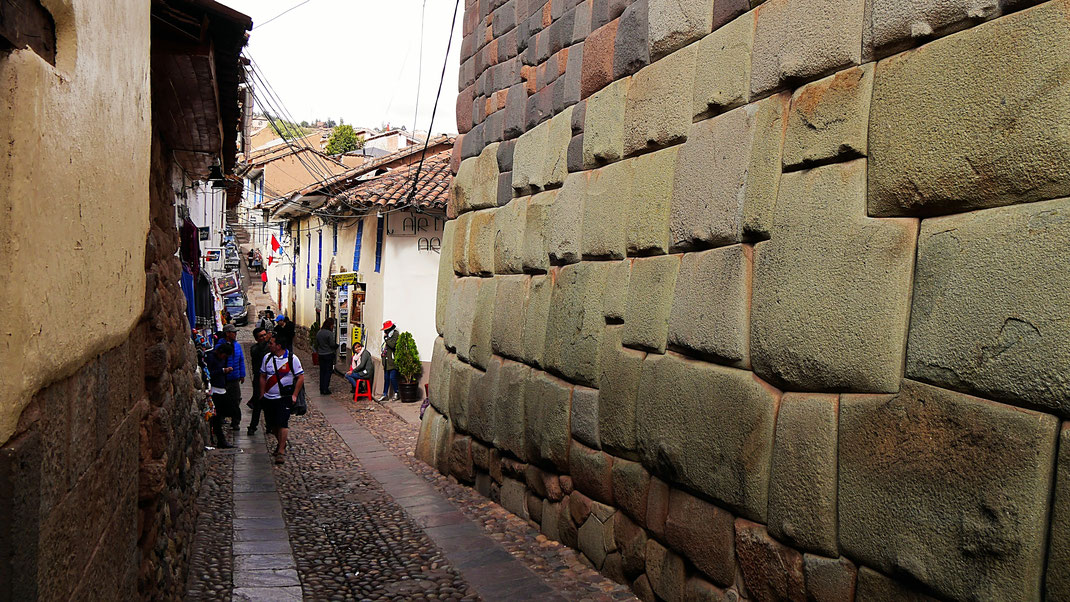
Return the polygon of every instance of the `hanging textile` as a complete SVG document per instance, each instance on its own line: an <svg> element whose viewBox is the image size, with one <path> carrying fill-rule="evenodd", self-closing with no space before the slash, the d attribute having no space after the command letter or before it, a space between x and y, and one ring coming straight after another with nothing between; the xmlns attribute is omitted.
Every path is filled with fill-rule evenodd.
<svg viewBox="0 0 1070 602"><path fill-rule="evenodd" d="M199 231L196 225L187 216L183 221L180 230L181 254L182 260L192 269L198 269L200 265L201 252L200 248Z"/></svg>
<svg viewBox="0 0 1070 602"><path fill-rule="evenodd" d="M191 328L196 328L195 286L195 280L193 275L187 266L183 265L183 269L181 273L180 282L181 288L186 301L186 314Z"/></svg>

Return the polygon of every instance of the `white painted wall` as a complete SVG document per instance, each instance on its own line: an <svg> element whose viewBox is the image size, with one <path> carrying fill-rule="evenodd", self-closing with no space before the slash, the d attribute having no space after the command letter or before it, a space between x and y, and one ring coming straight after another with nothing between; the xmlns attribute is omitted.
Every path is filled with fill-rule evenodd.
<svg viewBox="0 0 1070 602"><path fill-rule="evenodd" d="M430 361L434 342L438 335L435 322L435 308L440 253L428 248L440 248L443 221L428 215L400 212L387 215L387 235L383 256L384 281L383 286L383 316L396 323L401 332L408 331L412 333L423 361ZM419 224L421 231L413 232L411 228L414 222Z"/></svg>

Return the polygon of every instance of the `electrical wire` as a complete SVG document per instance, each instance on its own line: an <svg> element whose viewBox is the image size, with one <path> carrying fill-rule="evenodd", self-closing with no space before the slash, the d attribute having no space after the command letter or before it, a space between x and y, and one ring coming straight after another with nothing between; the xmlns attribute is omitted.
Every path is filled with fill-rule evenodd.
<svg viewBox="0 0 1070 602"><path fill-rule="evenodd" d="M423 0L421 8L420 31L419 53L418 60L418 73L416 97L415 102L413 124L412 129L415 133L418 121L418 114L422 81L422 71L423 47L425 26L426 0ZM430 130L428 134L430 137Z"/></svg>
<svg viewBox="0 0 1070 602"><path fill-rule="evenodd" d="M266 25L277 19L282 16L306 4L312 0L304 0L298 4L280 13L264 22L253 27L253 30L257 29Z"/></svg>

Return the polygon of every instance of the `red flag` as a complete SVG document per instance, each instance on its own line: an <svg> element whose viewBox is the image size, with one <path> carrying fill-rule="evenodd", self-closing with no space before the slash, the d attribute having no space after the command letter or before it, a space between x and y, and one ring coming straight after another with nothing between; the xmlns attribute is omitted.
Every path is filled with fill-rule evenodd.
<svg viewBox="0 0 1070 602"><path fill-rule="evenodd" d="M274 251L278 251L281 247L280 243L277 241L276 237L272 234L271 238L271 242L272 250Z"/></svg>
<svg viewBox="0 0 1070 602"><path fill-rule="evenodd" d="M268 261L268 265L270 266L273 262L274 257L273 256L269 256Z"/></svg>

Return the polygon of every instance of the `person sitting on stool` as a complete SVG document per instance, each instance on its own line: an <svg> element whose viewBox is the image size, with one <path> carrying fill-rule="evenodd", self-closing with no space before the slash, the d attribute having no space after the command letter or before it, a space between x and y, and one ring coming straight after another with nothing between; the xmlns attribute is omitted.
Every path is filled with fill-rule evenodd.
<svg viewBox="0 0 1070 602"><path fill-rule="evenodd" d="M350 371L344 375L345 379L351 383L351 394L356 394L357 380L365 379L369 382L366 385L370 391L371 383L374 378L374 364L369 353L360 342L354 344L352 361Z"/></svg>

